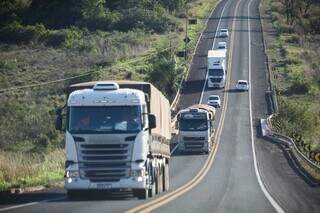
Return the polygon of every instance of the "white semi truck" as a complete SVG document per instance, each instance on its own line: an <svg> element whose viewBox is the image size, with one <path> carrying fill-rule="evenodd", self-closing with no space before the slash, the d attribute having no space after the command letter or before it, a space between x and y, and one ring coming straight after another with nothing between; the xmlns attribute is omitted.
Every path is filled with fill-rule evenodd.
<svg viewBox="0 0 320 213"><path fill-rule="evenodd" d="M226 49L218 49L214 50L208 50L207 67L208 77L207 84L209 88L224 88L226 79Z"/></svg>
<svg viewBox="0 0 320 213"><path fill-rule="evenodd" d="M178 135L177 133L178 141L178 150L181 152L203 152L208 153L211 151L212 145L214 141L214 128L213 126L215 118L215 108L209 105L203 104L196 104L198 105L193 105L189 107L178 112L177 116L178 128Z"/></svg>
<svg viewBox="0 0 320 213"><path fill-rule="evenodd" d="M107 81L105 82L89 82L72 85L68 88L68 100L65 108L57 110L56 129L65 130L66 161L65 174L65 188L70 199L78 196L80 191L97 190L124 190L131 189L134 195L140 199L145 199L163 191L169 190L169 167L171 130L170 125L171 119L169 102L162 93L149 83L129 81ZM64 129L62 111L66 111L66 124Z"/></svg>

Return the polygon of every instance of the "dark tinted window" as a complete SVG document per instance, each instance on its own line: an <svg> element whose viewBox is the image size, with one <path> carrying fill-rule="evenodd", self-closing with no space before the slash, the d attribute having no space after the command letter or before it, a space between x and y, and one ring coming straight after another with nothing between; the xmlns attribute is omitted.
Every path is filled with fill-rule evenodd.
<svg viewBox="0 0 320 213"><path fill-rule="evenodd" d="M223 69L209 69L209 76L220 76L224 75Z"/></svg>
<svg viewBox="0 0 320 213"><path fill-rule="evenodd" d="M89 107L70 107L69 120L69 128L68 128L71 133L81 133L85 134L90 133L126 133L139 132L142 128L140 106L115 106Z"/></svg>

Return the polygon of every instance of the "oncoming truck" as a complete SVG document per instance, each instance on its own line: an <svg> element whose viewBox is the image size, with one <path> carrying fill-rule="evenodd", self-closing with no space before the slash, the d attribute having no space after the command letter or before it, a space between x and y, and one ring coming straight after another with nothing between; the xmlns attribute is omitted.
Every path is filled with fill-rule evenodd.
<svg viewBox="0 0 320 213"><path fill-rule="evenodd" d="M171 129L170 125L171 119L169 102L162 93L149 83L130 81L101 81L99 82L89 82L71 85L68 89L68 100L64 109L57 110L56 129L65 130L66 155L65 178L65 188L70 199L77 197L81 191L96 190L107 190L118 191L130 189L138 199L145 199L163 191L169 190L169 169ZM66 111L66 125L63 129L63 118L62 111Z"/></svg>
<svg viewBox="0 0 320 213"><path fill-rule="evenodd" d="M207 84L209 88L224 88L226 79L226 49L218 49L214 50L209 50L208 53L207 64L208 80Z"/></svg>
<svg viewBox="0 0 320 213"><path fill-rule="evenodd" d="M208 153L211 151L212 145L214 141L214 130L213 126L215 118L215 108L209 105L203 104L196 104L198 105L193 105L189 107L178 112L177 116L178 128L178 151L183 152L201 152Z"/></svg>

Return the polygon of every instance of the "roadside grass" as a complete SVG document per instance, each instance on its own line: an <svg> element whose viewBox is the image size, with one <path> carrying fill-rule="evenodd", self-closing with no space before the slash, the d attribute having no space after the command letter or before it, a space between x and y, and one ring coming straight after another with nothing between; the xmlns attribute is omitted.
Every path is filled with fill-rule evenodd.
<svg viewBox="0 0 320 213"><path fill-rule="evenodd" d="M320 137L319 133L320 125L320 105L319 56L319 43L315 42L320 35L303 34L295 32L295 27L286 24L284 15L281 11L281 4L274 0L263 0L263 9L265 13L271 16L272 27L276 32L272 35L267 35L267 51L272 71L273 77L272 79L276 89L279 106L279 111L274 119L277 130L281 133L291 137L299 144L301 149L307 144L310 145L310 150L304 150L307 151L320 152ZM264 20L264 25L269 25L268 20Z"/></svg>
<svg viewBox="0 0 320 213"><path fill-rule="evenodd" d="M12 188L16 188L42 185L48 187L63 179L65 157L63 149L57 149L46 154L33 154L20 152L16 152L0 151L0 191Z"/></svg>

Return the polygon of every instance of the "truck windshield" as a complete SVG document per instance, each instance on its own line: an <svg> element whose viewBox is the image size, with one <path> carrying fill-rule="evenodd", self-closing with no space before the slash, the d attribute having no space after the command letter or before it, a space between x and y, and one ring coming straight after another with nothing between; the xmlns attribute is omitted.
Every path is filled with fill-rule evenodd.
<svg viewBox="0 0 320 213"><path fill-rule="evenodd" d="M107 106L91 107L85 106L87 107L70 107L69 116L69 126L68 130L72 133L85 134L100 134L107 133L105 134L116 133L133 133L138 132L142 129L141 114L140 106Z"/></svg>
<svg viewBox="0 0 320 213"><path fill-rule="evenodd" d="M223 69L209 69L209 76L223 76L224 74L224 73Z"/></svg>
<svg viewBox="0 0 320 213"><path fill-rule="evenodd" d="M208 129L207 120L205 119L182 119L180 120L180 124L179 126L180 130L185 131L204 131Z"/></svg>
<svg viewBox="0 0 320 213"><path fill-rule="evenodd" d="M210 78L210 81L214 83L220 83L222 80L222 78Z"/></svg>

